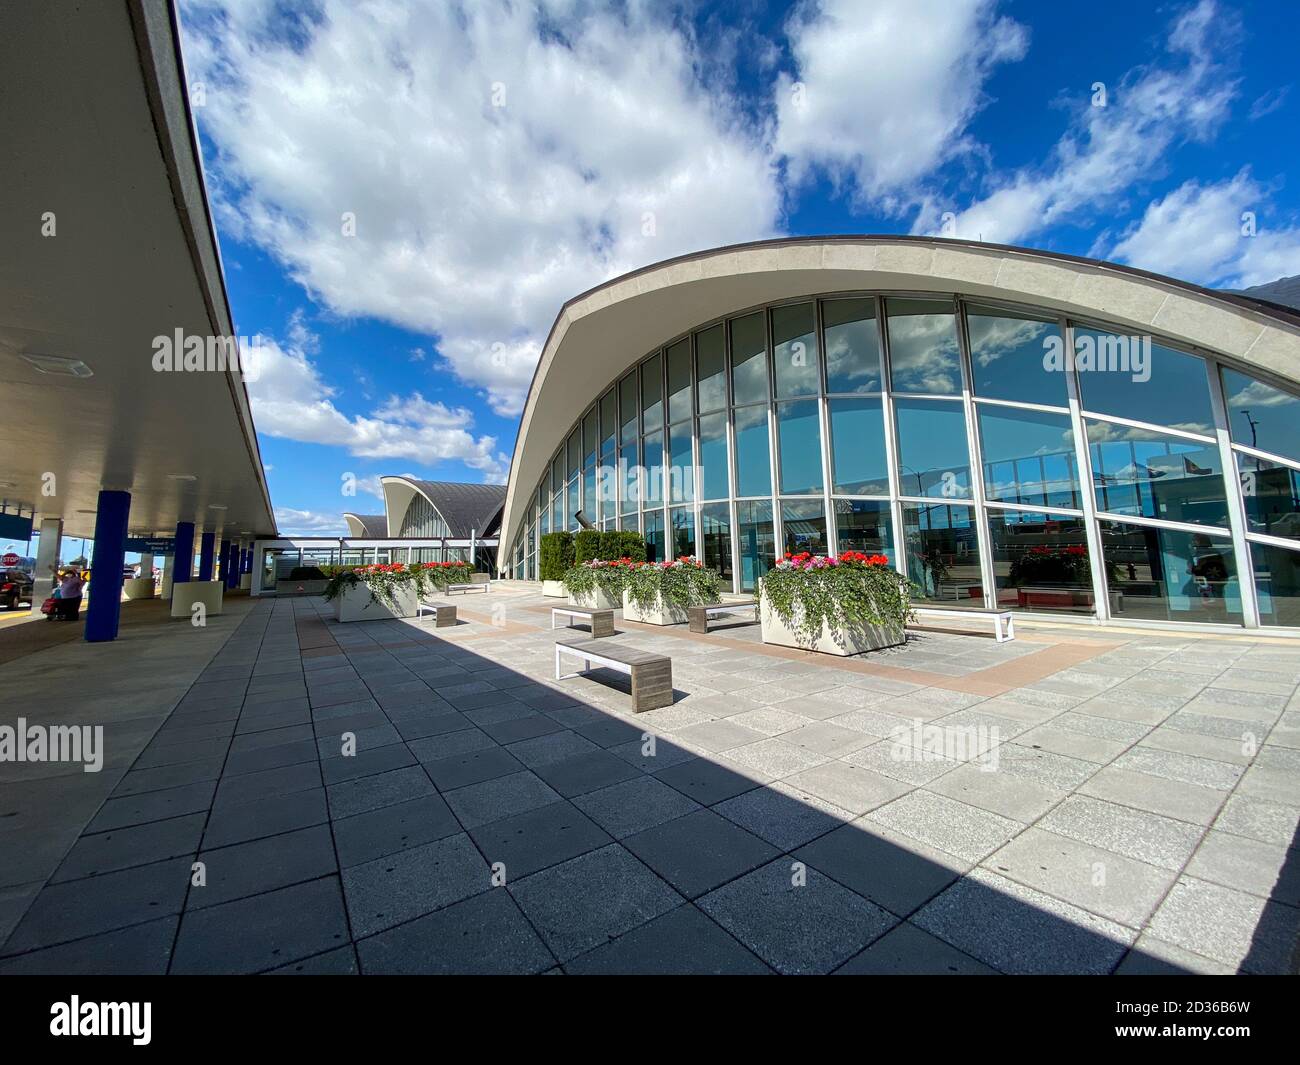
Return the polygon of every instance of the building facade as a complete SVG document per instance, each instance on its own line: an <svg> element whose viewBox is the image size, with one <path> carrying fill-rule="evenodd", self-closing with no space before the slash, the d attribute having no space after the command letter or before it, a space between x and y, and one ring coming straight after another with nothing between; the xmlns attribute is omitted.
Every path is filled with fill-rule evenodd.
<svg viewBox="0 0 1300 1065"><path fill-rule="evenodd" d="M785 552L837 553L850 549L885 554L913 581L917 601L1118 622L1298 627L1300 616L1300 316L1286 308L1108 264L1031 251L934 239L853 237L781 241L708 252L640 271L569 301L556 321L530 389L507 488L500 565L513 576L535 579L538 538L550 530L591 526L641 530L653 559L694 554L744 592Z"/></svg>

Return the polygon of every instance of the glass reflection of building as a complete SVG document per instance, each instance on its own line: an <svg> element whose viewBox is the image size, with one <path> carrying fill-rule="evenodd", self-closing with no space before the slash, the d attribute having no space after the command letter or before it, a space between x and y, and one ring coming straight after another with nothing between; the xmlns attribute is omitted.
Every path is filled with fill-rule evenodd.
<svg viewBox="0 0 1300 1065"><path fill-rule="evenodd" d="M536 577L536 530L578 529L577 511L598 527L638 529L645 535L651 559L697 554L738 592L749 591L783 551L885 553L912 580L918 602L1123 620L1189 621L1241 625L1253 609L1263 625L1300 625L1300 398L1255 375L1149 337L1142 366L1064 367L1048 353L1127 350L1124 332L1027 308L959 298L850 294L772 304L705 324L652 353L593 397L546 469L510 557L514 576ZM642 472L607 480L617 489L596 499L601 465Z"/></svg>

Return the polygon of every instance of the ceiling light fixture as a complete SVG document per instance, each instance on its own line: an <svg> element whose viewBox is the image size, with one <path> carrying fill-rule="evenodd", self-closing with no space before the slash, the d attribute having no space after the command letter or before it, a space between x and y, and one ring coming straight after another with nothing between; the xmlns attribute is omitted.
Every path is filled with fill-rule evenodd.
<svg viewBox="0 0 1300 1065"><path fill-rule="evenodd" d="M84 361L75 358L29 353L22 353L21 357L39 372L46 374L87 378L93 376L93 371Z"/></svg>
<svg viewBox="0 0 1300 1065"><path fill-rule="evenodd" d="M223 510L223 511L228 509L227 505L213 503L215 504L209 504L209 509L219 510Z"/></svg>
<svg viewBox="0 0 1300 1065"><path fill-rule="evenodd" d="M191 474L172 474L167 477L172 480L183 481L196 481L198 476Z"/></svg>

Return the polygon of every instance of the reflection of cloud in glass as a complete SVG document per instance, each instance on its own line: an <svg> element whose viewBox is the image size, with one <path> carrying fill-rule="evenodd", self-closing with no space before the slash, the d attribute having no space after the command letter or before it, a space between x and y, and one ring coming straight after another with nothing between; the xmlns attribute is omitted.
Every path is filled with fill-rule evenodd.
<svg viewBox="0 0 1300 1065"><path fill-rule="evenodd" d="M1015 355L1032 354L1041 360L1044 351L1043 336L1060 334L1054 323L1002 317L993 317L970 314L968 320L972 358L978 366L984 367L1001 358Z"/></svg>
<svg viewBox="0 0 1300 1065"><path fill-rule="evenodd" d="M871 319L826 328L827 366L828 388L834 392L872 392L881 390L878 344L875 320Z"/></svg>
<svg viewBox="0 0 1300 1065"><path fill-rule="evenodd" d="M952 312L939 312L935 305L916 301L891 301L887 304L893 390L898 391L946 395L960 392L961 386L955 318Z"/></svg>
<svg viewBox="0 0 1300 1065"><path fill-rule="evenodd" d="M1233 373L1227 376L1229 385L1245 382L1245 386L1230 394L1227 401L1230 408L1242 407L1273 407L1300 404L1300 400L1296 397L1258 381L1248 379L1241 375Z"/></svg>

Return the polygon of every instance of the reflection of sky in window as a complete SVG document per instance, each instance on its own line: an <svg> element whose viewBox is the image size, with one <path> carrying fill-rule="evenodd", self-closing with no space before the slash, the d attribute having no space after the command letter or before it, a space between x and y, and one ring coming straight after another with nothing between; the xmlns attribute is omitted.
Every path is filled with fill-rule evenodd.
<svg viewBox="0 0 1300 1065"><path fill-rule="evenodd" d="M819 387L813 303L772 308L773 353L777 395L783 397L802 395L816 395Z"/></svg>
<svg viewBox="0 0 1300 1065"><path fill-rule="evenodd" d="M1082 403L1085 410L1206 434L1212 433L1214 424L1205 363L1200 358L1151 343L1150 348L1149 380L1135 380L1132 372L1080 368L1079 373ZM1075 329L1076 347L1082 338L1091 337L1094 343L1103 342L1107 337L1118 339L1124 335L1103 333L1093 330Z"/></svg>
<svg viewBox="0 0 1300 1065"><path fill-rule="evenodd" d="M834 473L834 491L845 494L888 494L888 481L885 457L882 404L879 399L831 399L829 403L832 437L832 450Z"/></svg>
<svg viewBox="0 0 1300 1065"><path fill-rule="evenodd" d="M962 497L969 494L969 458L966 439L964 408L960 402L936 400L898 400L895 407L900 457L900 481L904 495L942 495L945 485ZM945 481L945 472L954 475Z"/></svg>
<svg viewBox="0 0 1300 1065"><path fill-rule="evenodd" d="M1224 368L1223 379L1229 426L1233 441L1300 461L1300 401L1297 397L1235 371Z"/></svg>
<svg viewBox="0 0 1300 1065"><path fill-rule="evenodd" d="M768 399L766 358L766 340L763 314L759 312L730 322L732 351L733 402L738 404L752 402L764 402Z"/></svg>
<svg viewBox="0 0 1300 1065"><path fill-rule="evenodd" d="M780 464L781 492L785 494L807 494L822 491L822 475L818 407L816 401L799 401L780 404L777 409Z"/></svg>
<svg viewBox="0 0 1300 1065"><path fill-rule="evenodd" d="M979 422L986 475L986 496L991 499L1008 502L1073 507L1078 506L1073 443L1067 416L980 405Z"/></svg>
<svg viewBox="0 0 1300 1065"><path fill-rule="evenodd" d="M1217 446L1168 437L1149 431L1089 421L1087 428L1098 509L1116 513L1142 515L1192 523L1227 524L1226 493Z"/></svg>
<svg viewBox="0 0 1300 1065"><path fill-rule="evenodd" d="M765 495L771 493L771 481L768 450L767 407L736 408L734 415L736 446L736 459L737 493L742 496Z"/></svg>
<svg viewBox="0 0 1300 1065"><path fill-rule="evenodd" d="M972 309L967 314L975 394L1005 400L1063 406L1068 403L1067 382L1063 373L1046 369L1044 364L1045 344L1050 337L1060 338L1060 331L1055 323L1020 318L992 312L978 313Z"/></svg>
<svg viewBox="0 0 1300 1065"><path fill-rule="evenodd" d="M726 405L725 361L723 328L720 324L697 334L696 349L698 384L697 388L699 409L703 411L716 410Z"/></svg>
<svg viewBox="0 0 1300 1065"><path fill-rule="evenodd" d="M954 312L949 304L932 301L891 299L886 302L890 343L892 386L894 391L945 395L958 394L961 390L961 378Z"/></svg>
<svg viewBox="0 0 1300 1065"><path fill-rule="evenodd" d="M877 392L882 390L879 335L876 322L874 300L847 299L823 301L823 330L826 344L827 386L830 393Z"/></svg>

